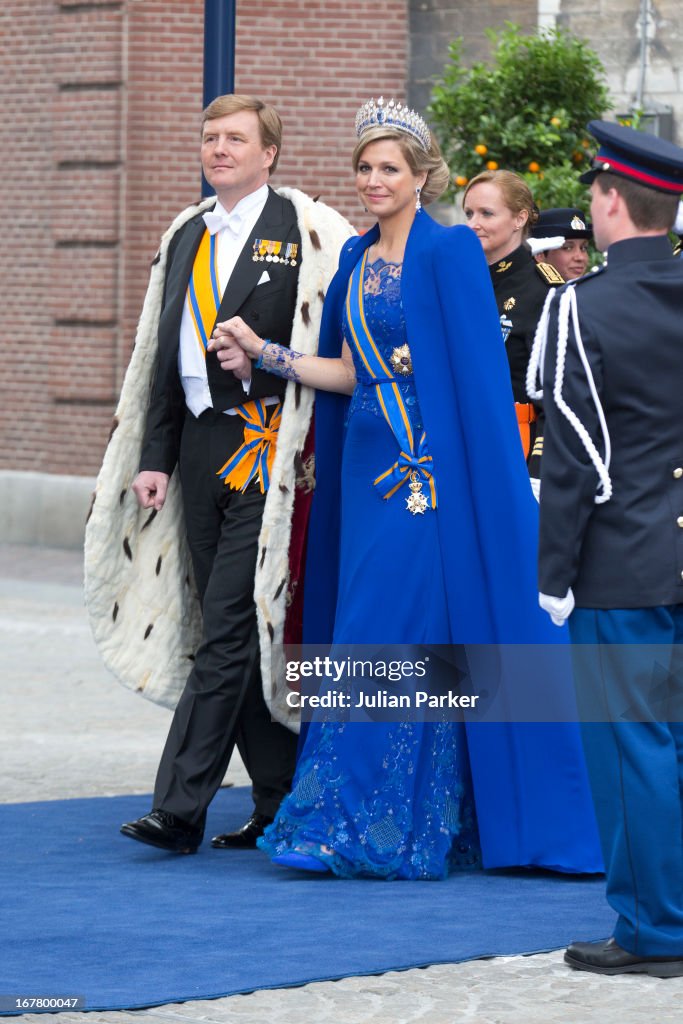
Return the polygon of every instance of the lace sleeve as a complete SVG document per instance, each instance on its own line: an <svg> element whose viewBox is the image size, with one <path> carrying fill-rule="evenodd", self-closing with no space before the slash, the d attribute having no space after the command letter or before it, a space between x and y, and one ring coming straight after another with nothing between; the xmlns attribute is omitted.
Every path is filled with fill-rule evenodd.
<svg viewBox="0 0 683 1024"><path fill-rule="evenodd" d="M263 369L281 378L300 382L300 377L296 367L296 361L302 357L303 353L292 350L285 346L266 340L260 355L254 365L256 369Z"/></svg>

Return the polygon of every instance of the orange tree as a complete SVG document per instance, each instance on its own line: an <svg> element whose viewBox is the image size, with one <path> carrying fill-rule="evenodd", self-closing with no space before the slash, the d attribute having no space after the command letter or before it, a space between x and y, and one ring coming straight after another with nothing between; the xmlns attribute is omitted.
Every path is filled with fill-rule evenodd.
<svg viewBox="0 0 683 1024"><path fill-rule="evenodd" d="M477 63L467 69L461 62L462 39L455 40L449 47L449 61L432 92L429 115L452 173L452 195L483 169L506 169L518 172L528 181L539 207L570 206L586 207L587 195L577 176L587 168L593 143L586 134L587 121L600 118L611 106L600 59L582 40L557 29L522 36L518 26L507 22L504 30L486 32L492 43L491 63Z"/></svg>

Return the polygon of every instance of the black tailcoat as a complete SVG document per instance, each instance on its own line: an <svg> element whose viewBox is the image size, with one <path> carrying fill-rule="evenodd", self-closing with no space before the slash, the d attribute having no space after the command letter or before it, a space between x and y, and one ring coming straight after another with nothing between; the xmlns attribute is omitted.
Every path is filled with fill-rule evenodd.
<svg viewBox="0 0 683 1024"><path fill-rule="evenodd" d="M158 770L154 794L154 807L171 813L186 822L202 827L207 807L221 783L236 743L251 779L256 812L272 818L292 779L297 737L271 718L263 698L259 667L259 645L253 592L258 542L265 498L254 483L243 493L227 487L216 474L225 460L239 448L244 438L243 420L223 413L252 399L283 394L285 382L263 371L253 370L249 396L233 373L222 369L214 352L207 353L207 374L213 407L196 418L187 410L178 365L179 339L184 302L195 256L206 227L200 212L178 230L170 245L159 329L158 362L150 402L140 468L170 474L179 465L185 526L202 608L203 632L191 672L176 708ZM261 337L288 346L293 325L301 254L300 236L293 204L270 189L266 203L225 287L216 322L238 315ZM289 241L298 245L296 264L253 259L255 238L280 242L283 254ZM270 279L259 284L266 269Z"/></svg>
<svg viewBox="0 0 683 1024"><path fill-rule="evenodd" d="M176 232L169 249L163 302L159 325L158 363L151 396L140 466L141 470L155 470L171 474L177 462L182 428L185 415L185 398L178 370L179 335L185 297L195 258L206 225L199 212ZM290 202L269 189L268 200L253 230L254 237L298 244L297 265L253 260L252 239L248 241L238 259L222 298L217 323L238 315L262 338L285 345L289 344L295 307L301 249L295 210ZM253 370L251 388L247 399L241 382L230 372L221 369L216 354L210 351L207 355L207 373L214 409L221 411L261 397L284 394L286 382L260 370ZM270 281L258 285L264 270L268 271Z"/></svg>

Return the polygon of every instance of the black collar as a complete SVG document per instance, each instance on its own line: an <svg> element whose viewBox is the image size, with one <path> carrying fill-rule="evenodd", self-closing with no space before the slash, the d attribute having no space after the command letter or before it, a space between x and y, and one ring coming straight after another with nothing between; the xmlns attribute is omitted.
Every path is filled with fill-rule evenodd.
<svg viewBox="0 0 683 1024"><path fill-rule="evenodd" d="M490 274L494 281L501 279L504 276L515 272L530 262L534 259L530 249L526 243L522 243L521 245L503 258L489 265Z"/></svg>

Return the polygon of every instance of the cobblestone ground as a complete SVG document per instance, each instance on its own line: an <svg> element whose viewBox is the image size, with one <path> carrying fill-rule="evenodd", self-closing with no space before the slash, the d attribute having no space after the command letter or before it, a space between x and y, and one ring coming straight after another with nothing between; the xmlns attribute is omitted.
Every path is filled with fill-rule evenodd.
<svg viewBox="0 0 683 1024"><path fill-rule="evenodd" d="M170 719L170 713L121 688L101 666L82 608L80 555L73 552L0 545L0 648L2 655L0 770L3 802L11 802L149 792ZM49 1015L60 1024L183 1024L196 1021L211 1024L428 1024L662 1024L683 1021L683 979L663 980L627 976L610 979L569 971L559 952L525 957L500 958L314 984L283 990L267 990L215 1000L177 1004L139 1011ZM242 765L231 766L229 778L239 784L247 782ZM47 1015L31 1014L13 1020L46 1024Z"/></svg>

